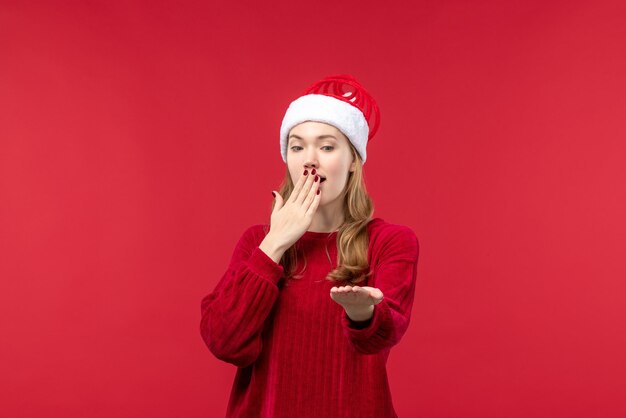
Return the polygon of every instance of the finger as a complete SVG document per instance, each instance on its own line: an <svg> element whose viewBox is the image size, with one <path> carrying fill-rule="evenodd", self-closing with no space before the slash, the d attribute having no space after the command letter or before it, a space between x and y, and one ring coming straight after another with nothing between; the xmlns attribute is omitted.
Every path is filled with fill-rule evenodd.
<svg viewBox="0 0 626 418"><path fill-rule="evenodd" d="M306 176L303 172L293 190L288 200L293 203L294 202L295 202L297 197L304 185L309 176L308 174ZM306 170L307 172L308 173L308 170Z"/></svg>
<svg viewBox="0 0 626 418"><path fill-rule="evenodd" d="M321 191L318 186L312 201L307 210L307 215L312 216L318 208L320 200L321 200Z"/></svg>
<svg viewBox="0 0 626 418"><path fill-rule="evenodd" d="M303 206L307 211L311 205L314 201L316 196L317 196L317 192L319 189L319 178L316 182L315 179L306 196L306 198L303 203Z"/></svg>
<svg viewBox="0 0 626 418"><path fill-rule="evenodd" d="M296 198L295 202L302 204L303 204L305 199L310 191L314 183L316 183L314 179L318 176L309 174L299 194Z"/></svg>
<svg viewBox="0 0 626 418"><path fill-rule="evenodd" d="M273 191L273 194L275 202L273 212L280 210L284 203L282 196L277 192Z"/></svg>

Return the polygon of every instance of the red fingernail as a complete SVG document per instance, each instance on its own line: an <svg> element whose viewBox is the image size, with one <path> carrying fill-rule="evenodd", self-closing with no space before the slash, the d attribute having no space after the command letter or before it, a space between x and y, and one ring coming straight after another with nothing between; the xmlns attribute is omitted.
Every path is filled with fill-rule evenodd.
<svg viewBox="0 0 626 418"><path fill-rule="evenodd" d="M318 196L320 193L320 189L318 189L316 193Z"/></svg>
<svg viewBox="0 0 626 418"><path fill-rule="evenodd" d="M275 197L276 197L276 195L274 191L272 191L272 196Z"/></svg>
<svg viewBox="0 0 626 418"><path fill-rule="evenodd" d="M319 178L317 175L316 175L314 179L314 182L317 182Z"/></svg>
<svg viewBox="0 0 626 418"><path fill-rule="evenodd" d="M304 173L304 175L308 175L308 170L305 170Z"/></svg>
<svg viewBox="0 0 626 418"><path fill-rule="evenodd" d="M317 174L316 173L316 171L314 168L311 173L313 175Z"/></svg>

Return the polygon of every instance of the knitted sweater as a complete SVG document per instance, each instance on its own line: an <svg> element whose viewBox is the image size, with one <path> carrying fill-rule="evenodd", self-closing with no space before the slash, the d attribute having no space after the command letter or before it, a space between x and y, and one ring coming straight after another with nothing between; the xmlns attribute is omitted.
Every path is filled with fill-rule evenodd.
<svg viewBox="0 0 626 418"><path fill-rule="evenodd" d="M372 276L357 285L376 287L384 293L384 299L374 307L373 317L369 321L353 322L347 315L343 307L330 298L331 287L345 285L324 279L337 264L337 231L328 233L306 231L296 244L299 252L296 273L300 272L305 254L308 263L303 278L284 280L284 269L259 248L270 226L260 224L249 227L238 241L227 269L214 290L202 299L200 329L202 338L211 352L219 359L237 366L226 417L371 418L396 417L387 377L386 364L391 348L398 343L408 327L414 296L419 245L417 237L409 227L388 223L380 218L374 218L367 225L369 237L368 263Z"/></svg>

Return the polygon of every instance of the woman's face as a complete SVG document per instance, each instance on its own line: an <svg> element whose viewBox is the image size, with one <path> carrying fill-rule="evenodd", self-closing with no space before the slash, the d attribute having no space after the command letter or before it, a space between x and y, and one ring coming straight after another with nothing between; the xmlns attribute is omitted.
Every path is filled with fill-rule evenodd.
<svg viewBox="0 0 626 418"><path fill-rule="evenodd" d="M321 196L320 205L334 200L341 194L346 184L349 172L354 170L354 159L351 153L349 140L334 126L319 122L307 121L293 127L288 134L287 159L287 164L292 181L295 185L305 170L315 168L318 175L326 177L325 181L320 184Z"/></svg>

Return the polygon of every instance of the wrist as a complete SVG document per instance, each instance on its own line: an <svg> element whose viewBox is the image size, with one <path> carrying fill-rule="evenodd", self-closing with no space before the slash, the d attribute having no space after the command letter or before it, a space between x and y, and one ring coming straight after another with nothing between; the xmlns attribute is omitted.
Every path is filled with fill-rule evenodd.
<svg viewBox="0 0 626 418"><path fill-rule="evenodd" d="M362 322L367 321L373 317L374 309L374 305L370 305L366 307L352 308L345 308L345 312L350 319L355 322Z"/></svg>
<svg viewBox="0 0 626 418"><path fill-rule="evenodd" d="M259 245L259 248L269 256L274 262L279 263L282 256L286 250L283 245L280 245L276 239L272 236L269 233Z"/></svg>

